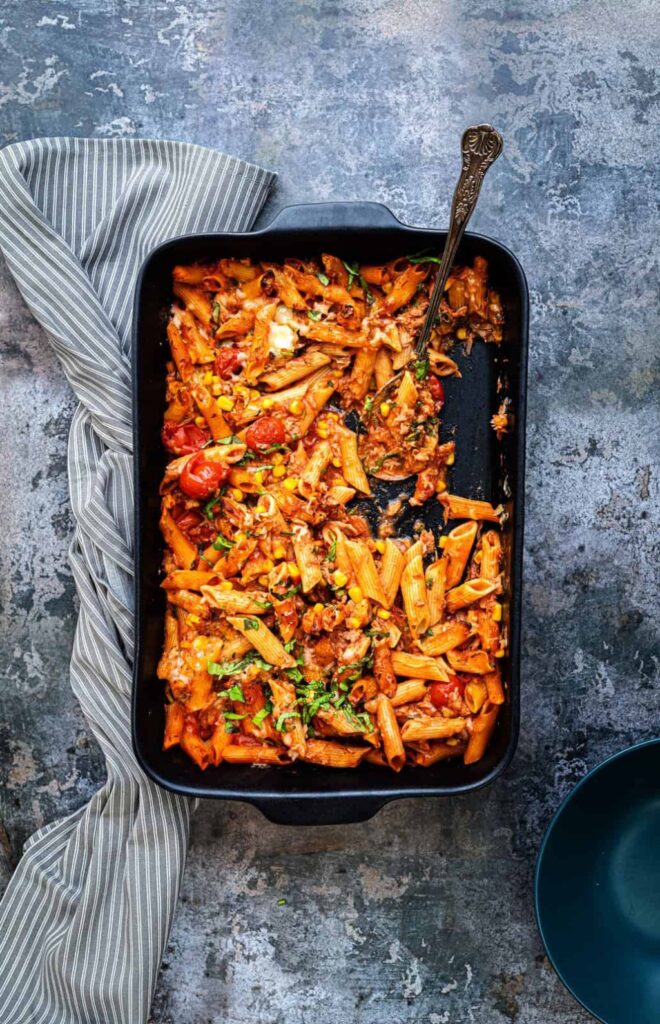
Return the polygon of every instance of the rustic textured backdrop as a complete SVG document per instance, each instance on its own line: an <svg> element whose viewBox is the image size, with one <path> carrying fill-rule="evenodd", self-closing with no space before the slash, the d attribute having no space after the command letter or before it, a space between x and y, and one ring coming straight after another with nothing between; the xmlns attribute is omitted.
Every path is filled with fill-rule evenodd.
<svg viewBox="0 0 660 1024"><path fill-rule="evenodd" d="M552 811L573 782L605 755L658 731L658 333L658 147L660 80L656 72L660 32L654 0L513 3L416 0L224 0L0 1L0 143L42 135L162 136L214 146L277 169L280 181L262 220L290 201L357 198L382 200L408 223L445 226L461 131L468 122L491 119L505 135L506 151L490 175L473 226L513 247L528 273L532 305L522 737L513 767L493 788L459 800L393 804L364 826L297 830L274 827L248 806L204 803L196 816L181 903L155 996L152 1024L399 1024L585 1024L590 1019L562 989L543 954L533 921L531 882L535 852ZM78 808L100 784L104 767L67 686L76 601L65 554L71 530L65 464L66 439L73 403L57 364L1 266L0 597L0 882L6 881L28 835L39 825Z"/></svg>

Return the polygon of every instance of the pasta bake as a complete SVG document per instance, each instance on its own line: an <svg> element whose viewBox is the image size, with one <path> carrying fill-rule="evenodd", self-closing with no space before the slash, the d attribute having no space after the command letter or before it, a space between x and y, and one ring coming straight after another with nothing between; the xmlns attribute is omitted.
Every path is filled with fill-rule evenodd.
<svg viewBox="0 0 660 1024"><path fill-rule="evenodd" d="M396 771L456 757L473 764L484 755L506 693L499 665L508 645L502 619L501 508L449 492L450 468L460 456L460 437L440 443L445 377L460 377L453 346L501 342L503 318L499 297L489 286L485 259L451 272L426 360L414 360L414 343L426 311L438 258L422 254L366 266L324 253L317 259L285 259L281 264L232 258L174 268L174 301L167 330L170 351L162 441L169 456L161 486L161 528L165 543L162 586L167 598L164 647L157 674L165 682L165 749L178 745L202 768L227 763L286 765L298 761L349 769L364 761ZM397 518L404 501L415 507L440 502L447 527L439 536L419 524L410 536L397 536ZM402 498L384 509L378 502L378 480L401 480ZM400 370L401 380L388 392L387 382Z"/></svg>

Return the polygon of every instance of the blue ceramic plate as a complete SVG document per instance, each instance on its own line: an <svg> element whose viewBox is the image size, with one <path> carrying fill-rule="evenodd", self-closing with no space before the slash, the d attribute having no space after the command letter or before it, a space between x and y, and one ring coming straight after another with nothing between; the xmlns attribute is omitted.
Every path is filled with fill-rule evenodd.
<svg viewBox="0 0 660 1024"><path fill-rule="evenodd" d="M536 867L535 896L537 923L548 955L562 982L583 1006L605 1024L657 1024L660 1020L660 740L652 740L624 750L599 765L574 788L556 813L542 843Z"/></svg>

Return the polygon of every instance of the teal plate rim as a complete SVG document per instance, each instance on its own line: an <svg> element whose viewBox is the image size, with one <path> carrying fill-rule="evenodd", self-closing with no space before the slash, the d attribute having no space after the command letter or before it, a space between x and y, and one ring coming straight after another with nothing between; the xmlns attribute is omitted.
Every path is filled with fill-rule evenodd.
<svg viewBox="0 0 660 1024"><path fill-rule="evenodd" d="M573 787L560 803L545 831L536 859L534 874L534 907L536 924L544 949L557 976L566 989L577 1002L601 1024L610 1024L585 1002L567 979L564 972L558 967L544 934L539 903L540 875L543 858L549 839L566 808L581 789L597 774L613 762L626 756L637 750L660 744L660 736L635 743L610 755L587 772Z"/></svg>

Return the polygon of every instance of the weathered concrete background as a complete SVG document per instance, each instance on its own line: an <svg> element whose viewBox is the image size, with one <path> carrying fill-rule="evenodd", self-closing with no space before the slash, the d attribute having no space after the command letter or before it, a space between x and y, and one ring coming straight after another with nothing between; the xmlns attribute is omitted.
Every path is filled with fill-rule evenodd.
<svg viewBox="0 0 660 1024"><path fill-rule="evenodd" d="M534 858L542 832L561 796L590 766L631 741L658 734L660 707L657 665L658 585L658 234L659 27L655 0L503 3L364 0L285 2L186 0L0 1L0 141L52 134L168 136L216 146L278 169L280 182L264 217L288 202L332 198L379 198L410 223L445 225L461 130L473 120L492 120L505 134L505 153L490 175L474 227L511 245L529 274L532 305L522 739L513 768L492 790L449 802L398 803L364 826L296 831L274 827L245 805L204 804L196 816L180 907L153 1006L153 1024L382 1024L386 1021L426 1024L583 1024L589 1019L563 990L543 956L533 921L531 885ZM66 438L73 402L56 363L5 270L1 271L0 520L2 526L0 743L3 777L0 841L5 880L27 836L38 826L79 806L99 784L104 766L69 692L67 673L76 606L65 552L71 529L65 468Z"/></svg>

